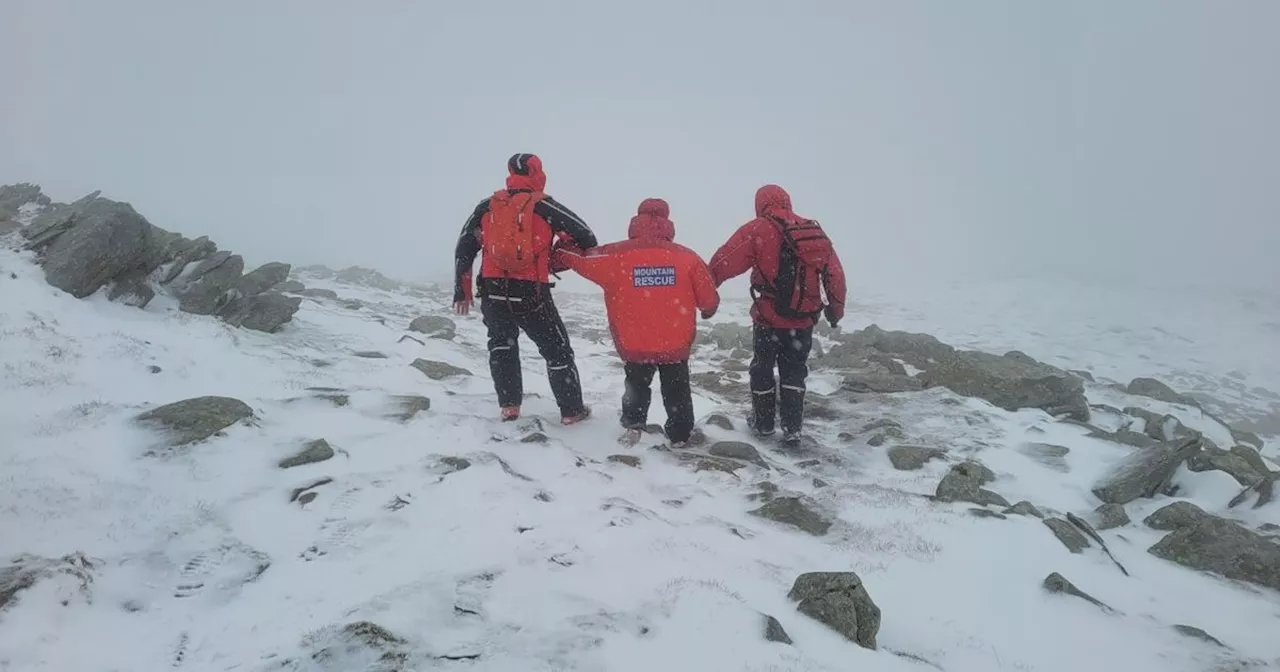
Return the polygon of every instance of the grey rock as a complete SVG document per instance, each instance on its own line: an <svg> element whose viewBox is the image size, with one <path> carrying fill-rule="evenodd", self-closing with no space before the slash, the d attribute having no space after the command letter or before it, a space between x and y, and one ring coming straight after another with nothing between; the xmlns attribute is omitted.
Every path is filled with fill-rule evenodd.
<svg viewBox="0 0 1280 672"><path fill-rule="evenodd" d="M1005 509L1003 513L1008 514L1013 514L1036 517L1037 518L1044 519L1044 514L1030 502L1026 500L1022 500L1012 506Z"/></svg>
<svg viewBox="0 0 1280 672"><path fill-rule="evenodd" d="M1198 506L1190 502L1184 501L1178 501L1165 506L1150 514L1143 522L1150 528L1165 531L1171 531L1193 527L1213 517Z"/></svg>
<svg viewBox="0 0 1280 672"><path fill-rule="evenodd" d="M352 356L368 359L387 359L388 357L386 354L379 351L355 351Z"/></svg>
<svg viewBox="0 0 1280 672"><path fill-rule="evenodd" d="M471 466L471 462L465 458L453 456L446 456L439 459L439 463L447 469L446 473L455 473L466 469Z"/></svg>
<svg viewBox="0 0 1280 672"><path fill-rule="evenodd" d="M1125 504L1143 497L1152 497L1168 488L1175 472L1180 465L1201 450L1202 441L1197 438L1190 438L1178 443L1160 444L1139 450L1121 460L1110 469L1092 489L1093 494L1105 503Z"/></svg>
<svg viewBox="0 0 1280 672"><path fill-rule="evenodd" d="M544 433L539 431L535 431L521 438L520 443L533 443L545 445L545 444L549 443L549 437Z"/></svg>
<svg viewBox="0 0 1280 672"><path fill-rule="evenodd" d="M763 617L764 638L768 641L791 645L793 642L781 624L775 617L765 614Z"/></svg>
<svg viewBox="0 0 1280 672"><path fill-rule="evenodd" d="M307 442L299 452L279 462L278 467L282 469L287 469L304 465L317 463L333 458L336 453L325 439L317 439Z"/></svg>
<svg viewBox="0 0 1280 672"><path fill-rule="evenodd" d="M338 294L333 290L318 288L305 288L292 293L295 293L309 298L326 299L338 300Z"/></svg>
<svg viewBox="0 0 1280 672"><path fill-rule="evenodd" d="M280 262L269 262L242 276L238 281L235 286L242 296L255 296L275 287L282 283L287 279L291 269L291 264Z"/></svg>
<svg viewBox="0 0 1280 672"><path fill-rule="evenodd" d="M416 395L393 395L390 399L393 411L387 416L406 423L419 413L430 409L431 403L429 398Z"/></svg>
<svg viewBox="0 0 1280 672"><path fill-rule="evenodd" d="M733 431L734 427L732 422L726 415L715 413L707 417L704 424L715 426L728 431Z"/></svg>
<svg viewBox="0 0 1280 672"><path fill-rule="evenodd" d="M875 325L871 325L864 329L835 336L836 340L844 344L859 348L869 348L888 354L895 355L917 368L927 370L935 363L952 355L956 351L952 347L941 342L931 335L896 331L886 331Z"/></svg>
<svg viewBox="0 0 1280 672"><path fill-rule="evenodd" d="M748 443L735 441L723 441L714 443L709 447L707 452L713 456L729 458L750 462L767 469L768 465L755 447Z"/></svg>
<svg viewBox="0 0 1280 672"><path fill-rule="evenodd" d="M60 210L65 223L58 225L62 232L48 240L40 259L48 283L78 298L88 297L114 279L130 274L144 276L163 263L163 249L151 224L128 204L101 198L95 198Z"/></svg>
<svg viewBox="0 0 1280 672"><path fill-rule="evenodd" d="M861 428L860 433L877 432L893 438L901 439L905 437L901 425L895 420L885 418L868 423Z"/></svg>
<svg viewBox="0 0 1280 672"><path fill-rule="evenodd" d="M1147 550L1151 554L1196 570L1215 573L1227 578L1251 583L1280 591L1280 546L1265 537L1223 518L1207 514L1199 522L1176 529Z"/></svg>
<svg viewBox="0 0 1280 672"><path fill-rule="evenodd" d="M398 291L404 288L402 284L387 277L375 269L357 266L352 266L336 272L334 276L336 280L346 283L369 287L386 291Z"/></svg>
<svg viewBox="0 0 1280 672"><path fill-rule="evenodd" d="M1067 548L1072 553L1080 553L1091 544L1069 521L1059 518L1047 518L1042 521Z"/></svg>
<svg viewBox="0 0 1280 672"><path fill-rule="evenodd" d="M1096 382L1093 374L1088 371L1084 370L1077 370L1073 369L1068 372L1079 377L1083 380L1090 382Z"/></svg>
<svg viewBox="0 0 1280 672"><path fill-rule="evenodd" d="M306 286L301 282L294 280L286 280L275 286L275 290L286 293L298 293L306 289Z"/></svg>
<svg viewBox="0 0 1280 672"><path fill-rule="evenodd" d="M1167 414L1160 414L1136 407L1126 407L1122 413L1144 420L1144 434L1158 441L1173 441L1194 436L1200 436L1199 432L1185 427L1177 417Z"/></svg>
<svg viewBox="0 0 1280 672"><path fill-rule="evenodd" d="M639 468L641 463L640 457L634 455L620 454L614 454L609 456L605 459L610 462L622 464L635 468Z"/></svg>
<svg viewBox="0 0 1280 672"><path fill-rule="evenodd" d="M333 482L333 478L329 477L323 477L303 486L293 489L289 501L293 502L297 501L305 504L314 499L316 495L312 490L316 488ZM305 497L308 493L312 496L309 498Z"/></svg>
<svg viewBox="0 0 1280 672"><path fill-rule="evenodd" d="M161 284L168 285L177 279L190 264L202 261L217 251L217 245L206 236L202 236L194 240L180 239L171 243L167 249L166 256L171 257L170 265L160 279Z"/></svg>
<svg viewBox="0 0 1280 672"><path fill-rule="evenodd" d="M1257 509L1269 504L1274 498L1274 493L1277 480L1280 479L1280 472L1272 472L1271 474L1252 486L1246 488L1230 500L1228 507L1233 508L1254 499L1252 508Z"/></svg>
<svg viewBox="0 0 1280 672"><path fill-rule="evenodd" d="M804 504L799 497L778 497L757 509L747 512L753 515L796 527L803 531L816 536L822 536L826 534L831 526L830 522Z"/></svg>
<svg viewBox="0 0 1280 672"><path fill-rule="evenodd" d="M446 363L418 358L411 363L411 366L434 380L442 380L454 376L469 376L473 375L469 370Z"/></svg>
<svg viewBox="0 0 1280 672"><path fill-rule="evenodd" d="M748 326L729 323L716 323L711 326L710 330L701 334L698 339L698 343L714 345L716 348L725 350L748 349L752 348L752 329Z"/></svg>
<svg viewBox="0 0 1280 672"><path fill-rule="evenodd" d="M225 264L232 258L233 253L229 251L216 249L199 261L188 274L185 279L188 284L196 281ZM243 269L243 260L241 263L241 272Z"/></svg>
<svg viewBox="0 0 1280 672"><path fill-rule="evenodd" d="M1009 502L998 494L980 487L988 478L989 470L973 462L965 462L953 466L938 485L934 499L941 502L968 502L984 506L992 505L1010 507Z"/></svg>
<svg viewBox="0 0 1280 672"><path fill-rule="evenodd" d="M1101 608L1105 611L1112 612L1113 610L1107 605L1081 590L1059 573L1055 572L1048 575L1041 585L1046 591L1056 594L1063 594L1075 597L1085 600Z"/></svg>
<svg viewBox="0 0 1280 672"><path fill-rule="evenodd" d="M1216 638L1210 635L1202 629L1192 626L1179 624L1173 626L1173 629L1185 636L1201 640L1215 645L1221 647L1226 648L1224 644Z"/></svg>
<svg viewBox="0 0 1280 672"><path fill-rule="evenodd" d="M1087 422L1089 418L1089 408L1080 379L1062 370L1037 362L1028 362L1018 357L1003 357L975 351L957 351L920 375L920 380L928 387L942 386L960 395L981 398L1001 408L1011 411L1023 408L1039 408L1049 413Z"/></svg>
<svg viewBox="0 0 1280 672"><path fill-rule="evenodd" d="M21 228L22 224L16 220L10 219L8 215L4 213L0 213L0 236L3 236L13 232Z"/></svg>
<svg viewBox="0 0 1280 672"><path fill-rule="evenodd" d="M96 564L83 554L78 552L59 558L50 558L26 554L21 554L10 559L7 566L0 568L0 613L13 605L19 593L32 587L40 581L60 575L70 576L78 582L80 592L87 596Z"/></svg>
<svg viewBox="0 0 1280 672"><path fill-rule="evenodd" d="M991 518L1003 520L1008 519L1005 514L982 508L970 508L968 510L969 514L979 518Z"/></svg>
<svg viewBox="0 0 1280 672"><path fill-rule="evenodd" d="M217 314L230 325L270 333L275 333L292 320L294 315L300 308L302 299L295 296L291 297L274 291L270 291L256 295L232 299Z"/></svg>
<svg viewBox="0 0 1280 672"><path fill-rule="evenodd" d="M184 312L200 315L213 315L227 307L235 297L232 291L243 270L243 258L239 255L229 255L219 264L206 268L201 268L223 253L216 253L214 257L201 262L197 266L198 273L193 270L188 282L179 291L179 309Z"/></svg>
<svg viewBox="0 0 1280 672"><path fill-rule="evenodd" d="M1131 520L1123 505L1114 503L1104 503L1094 510L1098 530L1107 530L1125 526L1131 523Z"/></svg>
<svg viewBox="0 0 1280 672"><path fill-rule="evenodd" d="M1196 406L1200 405L1194 399L1180 394L1162 382L1152 378L1139 377L1132 380L1125 389L1127 393L1138 396L1142 396L1169 403L1187 404Z"/></svg>
<svg viewBox="0 0 1280 672"><path fill-rule="evenodd" d="M1214 470L1222 471L1231 476L1244 486L1253 486L1267 477L1269 470L1257 451L1251 447L1237 444L1229 450L1206 448L1190 458L1187 463L1188 469L1195 472L1202 472Z"/></svg>
<svg viewBox="0 0 1280 672"><path fill-rule="evenodd" d="M1254 432L1238 429L1226 423L1219 422L1228 428L1234 441L1240 444L1244 444L1252 447L1260 451L1265 447L1265 442Z"/></svg>
<svg viewBox="0 0 1280 672"><path fill-rule="evenodd" d="M882 615L880 609L871 598L859 576L852 572L813 572L799 575L788 594L789 599L799 602L796 609L807 616L822 623L851 641L865 648L873 650L877 648L876 639L880 628Z"/></svg>
<svg viewBox="0 0 1280 672"><path fill-rule="evenodd" d="M408 325L411 331L427 334L431 337L448 340L454 338L456 334L456 325L453 320L442 316L428 315L416 318Z"/></svg>
<svg viewBox="0 0 1280 672"><path fill-rule="evenodd" d="M1069 448L1060 445L1037 442L1028 442L1020 444L1017 448L1018 452L1056 471L1065 473L1069 471L1069 466L1064 457L1069 453Z"/></svg>
<svg viewBox="0 0 1280 672"><path fill-rule="evenodd" d="M942 449L928 447L907 445L897 445L888 449L887 455L894 468L900 470L918 470L931 460L944 458L946 453Z"/></svg>
<svg viewBox="0 0 1280 672"><path fill-rule="evenodd" d="M1092 426L1088 436L1140 448L1147 448L1161 445L1161 441L1152 438L1143 433L1134 432L1126 427L1114 432L1108 432Z"/></svg>
<svg viewBox="0 0 1280 672"><path fill-rule="evenodd" d="M204 440L230 426L253 416L253 411L246 403L233 398L218 396L202 396L168 404L154 409L137 416L136 421L145 426L163 431L167 434L171 446L176 447Z"/></svg>
<svg viewBox="0 0 1280 672"><path fill-rule="evenodd" d="M145 277L136 272L117 279L110 283L110 287L107 296L110 301L116 302L135 307L144 308L155 296L155 291L147 281Z"/></svg>
<svg viewBox="0 0 1280 672"><path fill-rule="evenodd" d="M729 474L736 474L736 471L745 467L746 465L738 461L730 459L711 456L699 456L683 452L678 454L679 459L686 462L693 462L695 472L708 471L718 471Z"/></svg>
<svg viewBox="0 0 1280 672"><path fill-rule="evenodd" d="M13 219L17 219L21 209L24 205L33 204L40 207L47 207L51 205L51 199L43 193L39 185L32 183L17 183L9 185L0 186L0 219L4 219L6 214Z"/></svg>
<svg viewBox="0 0 1280 672"><path fill-rule="evenodd" d="M842 391L857 393L869 393L890 394L923 390L925 386L919 379L902 375L897 375L872 371L851 371L845 374L841 386Z"/></svg>

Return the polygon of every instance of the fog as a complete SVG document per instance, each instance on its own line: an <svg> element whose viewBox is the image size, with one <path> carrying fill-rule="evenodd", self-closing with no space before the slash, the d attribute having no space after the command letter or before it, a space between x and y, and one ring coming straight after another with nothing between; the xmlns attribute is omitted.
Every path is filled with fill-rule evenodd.
<svg viewBox="0 0 1280 672"><path fill-rule="evenodd" d="M131 0L1 0L0 13L0 183L35 181L57 200L69 201L95 189L133 204L155 224L193 236L206 234L254 262L364 264L407 279L448 279L456 233L477 201L501 185L510 153L538 152L549 174L548 192L582 215L605 241L625 236L627 221L643 197L669 200L679 240L707 257L751 215L754 190L769 181L788 188L799 212L826 225L855 283L955 282L973 278L1064 278L1167 284L1280 286L1280 38L1280 4L1271 0L1006 1L650 2L328 2L289 0L189 3Z"/></svg>

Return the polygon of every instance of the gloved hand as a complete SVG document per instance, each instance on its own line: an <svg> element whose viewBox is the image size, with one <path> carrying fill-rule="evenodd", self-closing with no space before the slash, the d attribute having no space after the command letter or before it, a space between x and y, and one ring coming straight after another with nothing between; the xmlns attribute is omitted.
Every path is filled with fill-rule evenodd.
<svg viewBox="0 0 1280 672"><path fill-rule="evenodd" d="M709 319L715 315L717 311L715 309L710 311L700 311L701 317L705 320Z"/></svg>
<svg viewBox="0 0 1280 672"><path fill-rule="evenodd" d="M827 306L824 310L824 314L830 326L834 329L838 328L838 324L840 320L836 315L835 311L832 306Z"/></svg>

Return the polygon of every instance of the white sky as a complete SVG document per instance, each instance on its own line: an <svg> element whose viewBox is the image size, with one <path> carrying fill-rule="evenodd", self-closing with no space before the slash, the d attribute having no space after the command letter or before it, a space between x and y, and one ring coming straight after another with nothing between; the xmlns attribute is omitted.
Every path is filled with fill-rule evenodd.
<svg viewBox="0 0 1280 672"><path fill-rule="evenodd" d="M638 202L651 195L669 200L679 240L706 256L752 214L753 191L767 181L790 189L799 212L825 223L856 281L951 282L971 276L1083 276L1163 282L1280 286L1280 3L1273 0L1080 0L1067 3L980 0L787 2L666 0L603 2L233 0L201 3L152 0L0 0L0 182L37 181L57 200L70 201L94 189L132 203L155 224L193 236L206 233L253 264L271 260L371 265L403 278L447 275L457 232L476 201L503 183L506 157L519 150L541 154L549 176L548 191L587 219L604 241L621 237Z"/></svg>

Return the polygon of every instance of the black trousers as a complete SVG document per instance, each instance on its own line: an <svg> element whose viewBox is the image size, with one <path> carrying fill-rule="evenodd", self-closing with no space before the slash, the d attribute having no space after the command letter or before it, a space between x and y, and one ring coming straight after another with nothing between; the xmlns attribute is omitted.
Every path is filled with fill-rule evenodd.
<svg viewBox="0 0 1280 672"><path fill-rule="evenodd" d="M647 416L651 401L651 385L655 372L660 376L661 393L668 420L664 425L668 439L674 443L688 440L694 425L693 409L688 361L668 364L648 364L626 363L624 367L625 373L625 389L622 401L621 425L628 428L644 428L647 423Z"/></svg>
<svg viewBox="0 0 1280 672"><path fill-rule="evenodd" d="M750 387L752 395L753 425L757 430L770 431L774 429L779 406L783 432L800 432L803 418L805 385L808 372L807 361L812 345L812 327L795 329L770 327L755 325L753 329L753 357L750 367ZM782 389L778 391L774 371L776 366Z"/></svg>
<svg viewBox="0 0 1280 672"><path fill-rule="evenodd" d="M482 319L487 328L490 371L500 406L519 406L523 399L522 369L519 353L519 338L521 330L532 341L545 361L551 389L562 416L576 415L583 410L581 383L568 333L549 292L545 291L538 296L520 297L516 300L508 297L483 297L481 304Z"/></svg>

